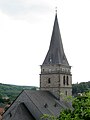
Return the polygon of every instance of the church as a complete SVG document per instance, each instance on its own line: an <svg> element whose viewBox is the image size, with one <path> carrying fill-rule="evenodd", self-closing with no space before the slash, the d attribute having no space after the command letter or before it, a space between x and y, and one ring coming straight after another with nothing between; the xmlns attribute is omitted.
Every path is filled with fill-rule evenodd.
<svg viewBox="0 0 90 120"><path fill-rule="evenodd" d="M57 116L59 116L60 112L62 109L71 108L71 103L65 101L64 98L66 96L72 96L72 81L71 66L70 66L65 54L64 50L61 36L59 26L57 15L57 13L56 12L55 19L52 34L49 49L43 62L41 66L40 81L40 90L24 90L16 99L8 109L3 115L3 120L40 120L43 115L46 114Z"/></svg>

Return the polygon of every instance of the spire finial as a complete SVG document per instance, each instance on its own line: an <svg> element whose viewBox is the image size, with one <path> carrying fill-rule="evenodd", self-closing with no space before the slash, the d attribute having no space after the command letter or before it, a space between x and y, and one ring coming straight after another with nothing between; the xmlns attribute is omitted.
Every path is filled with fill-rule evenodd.
<svg viewBox="0 0 90 120"><path fill-rule="evenodd" d="M56 5L55 9L56 15L57 13L57 7Z"/></svg>

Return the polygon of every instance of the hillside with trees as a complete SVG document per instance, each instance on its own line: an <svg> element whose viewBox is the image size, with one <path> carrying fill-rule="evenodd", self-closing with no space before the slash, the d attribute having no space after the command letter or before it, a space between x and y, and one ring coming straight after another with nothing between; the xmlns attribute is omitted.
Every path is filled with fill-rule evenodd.
<svg viewBox="0 0 90 120"><path fill-rule="evenodd" d="M4 84L0 83L0 106L5 103L8 104L6 103L11 102L16 99L16 98L22 91L23 90L25 89L30 90L34 90L38 89L38 87L30 86L18 86L14 85Z"/></svg>
<svg viewBox="0 0 90 120"><path fill-rule="evenodd" d="M78 83L72 85L72 92L73 96L77 96L78 93L82 93L85 92L90 91L90 82L82 82L78 84Z"/></svg>

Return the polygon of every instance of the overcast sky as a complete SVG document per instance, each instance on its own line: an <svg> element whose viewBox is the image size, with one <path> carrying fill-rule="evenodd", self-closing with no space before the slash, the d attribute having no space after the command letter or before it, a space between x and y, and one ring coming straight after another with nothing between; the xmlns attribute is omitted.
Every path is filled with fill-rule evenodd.
<svg viewBox="0 0 90 120"><path fill-rule="evenodd" d="M55 8L57 5L58 11L58 18L64 49L66 55L69 63L72 67L72 77L73 83L90 81L90 69L89 71L90 65L90 0L0 0L0 83L4 83L20 85L28 85L39 86L39 82L40 66L43 62L49 47L55 16Z"/></svg>

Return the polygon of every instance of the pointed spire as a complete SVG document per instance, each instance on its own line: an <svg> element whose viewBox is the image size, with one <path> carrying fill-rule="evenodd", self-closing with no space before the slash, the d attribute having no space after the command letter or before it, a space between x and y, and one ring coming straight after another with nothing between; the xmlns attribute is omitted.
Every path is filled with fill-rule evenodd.
<svg viewBox="0 0 90 120"><path fill-rule="evenodd" d="M57 16L57 10L56 12L54 24L52 35L49 49L45 59L43 63L43 65L48 64L61 64L69 66L69 64L65 55L64 51L61 37L59 27Z"/></svg>

